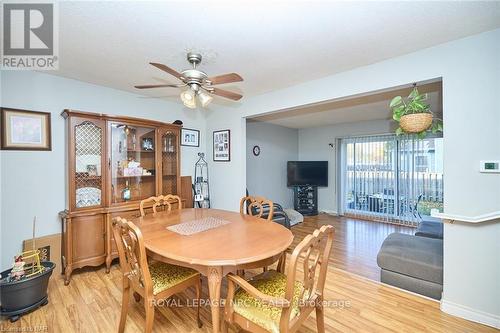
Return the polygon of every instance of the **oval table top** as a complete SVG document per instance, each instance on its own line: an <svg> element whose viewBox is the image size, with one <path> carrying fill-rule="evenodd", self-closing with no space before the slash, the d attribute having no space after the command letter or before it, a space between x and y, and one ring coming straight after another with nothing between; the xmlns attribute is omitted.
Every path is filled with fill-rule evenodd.
<svg viewBox="0 0 500 333"><path fill-rule="evenodd" d="M163 257L193 265L214 266L237 266L269 258L283 252L291 245L293 238L291 231L280 225L260 218L229 211L215 209L193 208L188 208L169 212L159 212L155 215L148 215L133 220L142 232L146 249ZM230 223L189 235L182 235L167 229L167 227L179 224L203 219L209 217L224 220Z"/></svg>

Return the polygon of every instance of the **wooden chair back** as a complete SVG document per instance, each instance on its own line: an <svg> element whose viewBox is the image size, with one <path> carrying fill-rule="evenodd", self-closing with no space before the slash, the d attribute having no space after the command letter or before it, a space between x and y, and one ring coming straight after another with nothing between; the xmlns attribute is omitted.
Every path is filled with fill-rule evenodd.
<svg viewBox="0 0 500 333"><path fill-rule="evenodd" d="M152 206L153 214L156 214L158 207L162 208L169 212L172 210L172 203L177 202L178 206L177 205L178 209L182 209L182 201L179 196L175 195L168 194L168 195L153 196L143 200L140 203L140 213L143 218L146 214L144 207L148 204L152 202L153 204Z"/></svg>
<svg viewBox="0 0 500 333"><path fill-rule="evenodd" d="M289 266L287 268L285 293L284 297L276 297L264 294L240 276L228 274L228 290L225 311L225 319L222 333L228 333L228 323L235 323L247 331L269 333L266 329L259 324L235 312L233 306L233 301L237 285L264 304L274 308L281 308L281 316L279 320L279 332L285 333L297 331L313 310L316 310L317 329L319 333L325 333L323 303L323 295L330 254L333 243L334 230L332 226L325 225L305 237L292 252ZM303 266L303 279L299 297L293 298L297 291L296 279L300 262ZM300 310L298 315L295 313L298 305Z"/></svg>
<svg viewBox="0 0 500 333"><path fill-rule="evenodd" d="M145 321L145 333L151 333L153 327L155 299L164 299L189 287L194 286L196 289L196 297L199 301L196 304L198 327L201 328L201 324L199 313L199 303L201 288L201 279L199 274L195 274L183 281L169 287L153 295L153 282L148 264L146 251L142 234L139 228L134 224L120 217L113 218L112 227L114 237L118 250L123 283L122 306L118 333L124 333L128 310L130 290L134 292L134 298L138 301L143 297L146 316Z"/></svg>
<svg viewBox="0 0 500 333"><path fill-rule="evenodd" d="M301 295L309 295L310 298L316 295L322 295L325 283L331 249L333 244L334 228L330 225L323 225L320 229L316 229L313 234L306 236L298 245L292 253L287 273L288 282L287 287L287 294L293 295L293 281L295 281L299 259L302 260L304 276L303 283L304 289ZM319 273L317 272L319 267Z"/></svg>
<svg viewBox="0 0 500 333"><path fill-rule="evenodd" d="M326 274L328 271L328 263L333 244L334 228L330 225L324 225L320 229L316 229L312 234L306 236L293 251L290 260L290 264L287 270L287 282L284 297L291 305L293 301L295 282L297 276L299 263L302 262L303 268L303 285L299 299L301 310L300 315L292 320L292 307L287 307L281 312L280 325L280 332L295 332L302 323L314 309L318 310L323 301L323 292L325 288ZM325 324L322 324L318 326L318 332L324 331L324 327L320 329ZM315 316L319 317L318 311Z"/></svg>
<svg viewBox="0 0 500 333"><path fill-rule="evenodd" d="M268 210L267 220L271 221L273 218L274 209L274 205L272 201L260 196L244 196L240 201L240 214L246 214L258 217L260 218Z"/></svg>
<svg viewBox="0 0 500 333"><path fill-rule="evenodd" d="M330 225L324 225L320 229L316 229L313 233L306 236L293 251L290 260L290 264L287 270L287 282L284 297L291 305L293 301L295 282L298 274L298 266L302 261L304 279L303 277L303 287L299 299L300 313L299 317L291 318L292 312L292 307L284 308L281 313L280 324L280 332L295 332L315 308L317 320L321 320L321 324L318 324L318 332L324 332L324 328L323 317L318 312L322 306L326 277L328 270L328 263L333 244L334 228Z"/></svg>
<svg viewBox="0 0 500 333"><path fill-rule="evenodd" d="M147 257L142 234L137 226L123 218L118 217L113 220L112 227L114 238L116 242L119 256L120 267L124 278L128 280L132 289L144 297L152 296L153 292L153 288L152 281L148 266Z"/></svg>

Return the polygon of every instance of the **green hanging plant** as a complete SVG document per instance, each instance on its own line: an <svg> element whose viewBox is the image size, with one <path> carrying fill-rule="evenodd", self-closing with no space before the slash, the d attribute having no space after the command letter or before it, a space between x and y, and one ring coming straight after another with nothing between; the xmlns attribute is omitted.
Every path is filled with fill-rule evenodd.
<svg viewBox="0 0 500 333"><path fill-rule="evenodd" d="M436 133L443 131L443 125L441 120L434 117L429 104L425 103L429 96L426 93L420 94L415 84L413 89L406 99L401 96L397 96L392 99L389 105L393 113L393 119L399 123L400 125L395 132L398 136L404 133L411 134L415 134L420 138L425 138L428 132Z"/></svg>

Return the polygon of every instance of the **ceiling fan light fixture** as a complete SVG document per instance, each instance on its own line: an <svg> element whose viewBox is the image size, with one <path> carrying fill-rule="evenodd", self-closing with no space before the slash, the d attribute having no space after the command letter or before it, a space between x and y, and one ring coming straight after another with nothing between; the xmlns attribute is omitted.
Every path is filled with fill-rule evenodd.
<svg viewBox="0 0 500 333"><path fill-rule="evenodd" d="M192 64L192 68L179 72L163 64L154 62L150 62L151 65L181 81L179 84L159 84L137 85L134 87L137 89L146 89L172 87L177 88L187 87L187 90L181 92L180 97L184 105L189 108L195 109L197 106L196 96L198 96L198 102L204 107L208 106L211 102L214 95L235 101L239 101L243 96L240 94L222 89L213 87L217 85L243 81L243 78L238 74L233 72L214 76L209 76L204 72L198 69L198 65L202 60L202 54L190 52L187 56L187 61Z"/></svg>
<svg viewBox="0 0 500 333"><path fill-rule="evenodd" d="M199 101L201 102L202 107L207 107L213 99L213 97L208 93L201 91L199 91L198 94Z"/></svg>
<svg viewBox="0 0 500 333"><path fill-rule="evenodd" d="M186 91L181 92L180 97L184 105L189 108L193 109L197 108L196 107L195 93L190 89L184 90Z"/></svg>

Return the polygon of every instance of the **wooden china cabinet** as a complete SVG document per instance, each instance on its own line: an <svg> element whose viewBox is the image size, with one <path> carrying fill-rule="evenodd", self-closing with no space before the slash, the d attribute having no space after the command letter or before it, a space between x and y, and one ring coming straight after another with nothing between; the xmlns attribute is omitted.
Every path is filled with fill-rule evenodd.
<svg viewBox="0 0 500 333"><path fill-rule="evenodd" d="M111 222L114 217L136 218L140 216L139 207L140 200L162 194L180 194L180 151L179 138L181 126L142 119L107 115L71 110L66 110L61 114L66 120L68 183L68 208L60 213L62 221L62 262L66 285L68 284L73 270L86 266L97 266L105 264L109 273L111 261L118 256L111 230Z"/></svg>

